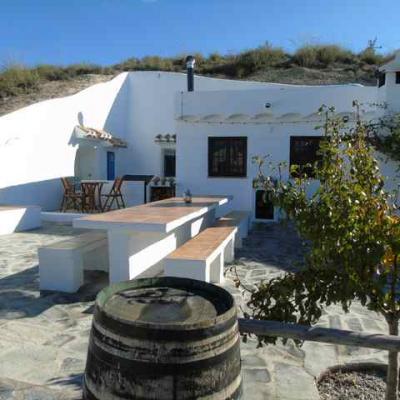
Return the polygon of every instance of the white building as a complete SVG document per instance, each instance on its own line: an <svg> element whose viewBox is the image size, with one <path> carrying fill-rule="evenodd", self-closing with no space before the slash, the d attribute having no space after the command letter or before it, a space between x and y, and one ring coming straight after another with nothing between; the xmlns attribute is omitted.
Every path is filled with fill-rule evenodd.
<svg viewBox="0 0 400 400"><path fill-rule="evenodd" d="M309 156L316 142L311 138L322 134L313 128L321 122L316 112L321 105L335 106L338 113L350 119L354 118L352 104L355 99L364 104L365 118L374 118L383 111L374 104L385 101L391 111L400 110L400 51L395 59L381 68L380 87L366 87L357 84L325 86L301 86L195 77L194 91L187 92L187 74L159 72L142 72L122 73L109 82L95 85L73 96L41 102L0 117L0 204L36 204L47 210L59 209L62 192L60 176L111 179L117 175L151 175L166 176L174 174L174 157L176 153L176 170L177 196L188 188L195 194L229 194L234 196L232 208L252 211L252 218L273 219L272 210L256 210L256 192L251 185L257 171L251 160L252 156L270 154L272 161L298 162ZM143 201L143 186L140 181L131 191L133 205ZM88 127L109 132L116 138L84 129ZM384 170L393 175L394 166L387 164Z"/></svg>

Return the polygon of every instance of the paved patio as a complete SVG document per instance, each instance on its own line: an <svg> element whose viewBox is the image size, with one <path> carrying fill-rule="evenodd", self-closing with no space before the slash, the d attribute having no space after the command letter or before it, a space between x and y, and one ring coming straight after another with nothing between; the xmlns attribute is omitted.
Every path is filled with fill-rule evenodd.
<svg viewBox="0 0 400 400"><path fill-rule="evenodd" d="M39 294L38 286L37 247L70 237L82 232L67 225L47 224L42 228L31 232L0 236L0 399L31 400L79 399L81 379L84 367L91 322L93 301L98 290L107 284L107 276L103 273L92 272L86 276L87 284L76 294ZM385 352L351 347L312 343L306 343L299 349L292 344L271 346L256 349L256 338L251 338L241 346L245 395L246 400L270 399L275 400L307 400L320 399L313 380L327 367L343 363L356 362L385 362ZM244 284L249 287L264 279L268 279L285 271L293 269L302 256L302 246L294 232L279 225L260 225L255 227L239 252L233 268L227 268L227 279L224 285L236 298L240 312L245 309L246 295L234 285L234 268ZM384 320L355 303L346 316L339 307L331 307L321 320L321 326L386 333Z"/></svg>

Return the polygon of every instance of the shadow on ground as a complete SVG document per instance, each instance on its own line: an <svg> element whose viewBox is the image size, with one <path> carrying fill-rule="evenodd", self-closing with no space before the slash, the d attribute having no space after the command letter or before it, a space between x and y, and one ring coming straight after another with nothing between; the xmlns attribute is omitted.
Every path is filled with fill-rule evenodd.
<svg viewBox="0 0 400 400"><path fill-rule="evenodd" d="M236 256L235 265L244 265L265 268L265 265L277 271L286 272L292 272L298 270L302 264L304 258L305 246L294 229L286 229L283 223L259 223L254 225L248 236L243 242L243 247L236 252Z"/></svg>
<svg viewBox="0 0 400 400"><path fill-rule="evenodd" d="M38 270L38 265L0 279L0 319L14 319L30 317L35 317L55 305L92 302L100 290L108 285L108 274L101 271L85 271L85 283L77 293L66 293L46 291L39 292L38 285L39 281ZM88 307L85 313L90 313L93 307Z"/></svg>

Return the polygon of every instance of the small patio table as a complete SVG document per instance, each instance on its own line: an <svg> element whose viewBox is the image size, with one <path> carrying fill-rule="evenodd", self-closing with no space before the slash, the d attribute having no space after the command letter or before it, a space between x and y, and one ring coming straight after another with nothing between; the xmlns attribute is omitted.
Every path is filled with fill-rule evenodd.
<svg viewBox="0 0 400 400"><path fill-rule="evenodd" d="M102 212L101 194L102 190L104 184L109 182L106 180L81 180L81 186L82 192L84 196L84 201L82 205L83 210L87 206L86 210L90 212L97 212L95 211Z"/></svg>
<svg viewBox="0 0 400 400"><path fill-rule="evenodd" d="M110 266L109 277L111 283L129 280L144 274L151 275L163 270L163 259L170 253L214 222L216 209L230 201L232 196L200 196L193 198L191 203L187 204L180 198L176 197L156 202L76 219L73 222L74 227L81 228L107 230Z"/></svg>

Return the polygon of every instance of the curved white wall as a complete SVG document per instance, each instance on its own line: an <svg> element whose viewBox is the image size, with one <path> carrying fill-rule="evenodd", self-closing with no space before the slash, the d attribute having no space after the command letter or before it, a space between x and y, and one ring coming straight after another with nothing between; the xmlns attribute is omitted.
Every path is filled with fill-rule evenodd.
<svg viewBox="0 0 400 400"><path fill-rule="evenodd" d="M71 141L74 126L78 124L78 113L82 113L84 125L100 128L107 128L118 136L124 137L126 115L128 100L128 91L124 84L128 74L122 74L109 82L95 85L73 96L41 102L11 113L0 118L0 203L27 204L35 204L40 205L45 209L56 209L60 204L61 187L59 176L74 176L75 154L78 146Z"/></svg>

